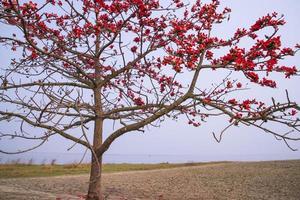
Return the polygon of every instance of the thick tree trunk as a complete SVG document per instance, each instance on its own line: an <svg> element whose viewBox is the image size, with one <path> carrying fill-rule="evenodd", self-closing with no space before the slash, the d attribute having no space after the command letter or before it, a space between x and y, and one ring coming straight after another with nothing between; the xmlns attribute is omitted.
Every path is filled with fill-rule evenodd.
<svg viewBox="0 0 300 200"><path fill-rule="evenodd" d="M93 154L92 157L92 159L90 176L88 193L87 200L102 200L103 198L101 188L101 181L102 163L102 158L98 158L98 163L96 159Z"/></svg>
<svg viewBox="0 0 300 200"><path fill-rule="evenodd" d="M92 152L92 158L90 176L88 194L87 200L102 200L103 198L101 190L101 183L102 163L102 155L95 155L95 152L96 151ZM95 150L101 146L102 142L103 121L100 118L95 120L95 124L94 137L93 144L94 150Z"/></svg>
<svg viewBox="0 0 300 200"><path fill-rule="evenodd" d="M103 198L101 190L101 184L102 162L102 154L100 155L96 155L97 149L101 148L102 142L103 127L102 108L102 104L101 99L100 88L95 88L94 92L95 110L96 118L94 127L93 144L92 161L91 166L90 179L88 193L87 200L102 200Z"/></svg>

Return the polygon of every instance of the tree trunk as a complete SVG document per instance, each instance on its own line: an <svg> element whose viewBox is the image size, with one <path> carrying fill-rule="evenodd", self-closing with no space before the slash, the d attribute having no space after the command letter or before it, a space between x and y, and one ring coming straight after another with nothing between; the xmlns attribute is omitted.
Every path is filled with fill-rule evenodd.
<svg viewBox="0 0 300 200"><path fill-rule="evenodd" d="M103 198L101 188L101 182L102 164L102 157L98 158L98 163L97 160L92 153L92 159L90 175L89 186L87 200L102 200Z"/></svg>
<svg viewBox="0 0 300 200"><path fill-rule="evenodd" d="M96 155L96 151L101 147L102 143L103 126L102 109L102 104L101 99L100 88L95 88L94 92L95 110L96 118L94 122L95 123L94 127L93 144L92 149L93 147L92 158L91 166L90 179L88 193L87 200L102 200L103 198L101 190L101 184L102 162L102 154L100 155Z"/></svg>

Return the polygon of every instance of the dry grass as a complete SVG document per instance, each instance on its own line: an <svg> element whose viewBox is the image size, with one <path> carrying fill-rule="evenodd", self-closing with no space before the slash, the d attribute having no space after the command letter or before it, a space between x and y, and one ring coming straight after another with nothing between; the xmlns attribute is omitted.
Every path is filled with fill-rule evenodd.
<svg viewBox="0 0 300 200"><path fill-rule="evenodd" d="M54 176L67 175L88 174L90 170L90 164L80 164L52 165L44 165L22 164L2 164L0 167L0 178L4 178L35 177L41 177ZM158 164L103 164L103 172L106 173L142 170L165 169L171 168L191 166L198 166L207 164L209 163L189 163L179 164L162 163Z"/></svg>

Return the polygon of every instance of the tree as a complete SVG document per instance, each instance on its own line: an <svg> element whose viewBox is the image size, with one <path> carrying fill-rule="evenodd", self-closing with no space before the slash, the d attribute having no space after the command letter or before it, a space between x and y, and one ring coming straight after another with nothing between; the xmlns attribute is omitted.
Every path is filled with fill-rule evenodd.
<svg viewBox="0 0 300 200"><path fill-rule="evenodd" d="M292 48L282 47L278 30L286 21L276 13L269 14L258 19L250 28L238 28L233 36L223 39L213 36L212 31L216 24L229 20L230 8L219 9L219 1L215 0L205 4L198 0L192 5L176 0L161 3L156 0L83 0L79 1L67 0L26 1L10 0L0 0L0 18L2 30L6 29L14 31L1 32L0 43L14 54L12 61L1 73L0 101L2 105L0 111L0 122L5 123L17 124L21 131L11 133L1 132L0 138L12 138L36 140L40 142L37 146L27 149L14 152L10 152L0 149L1 153L22 153L39 147L55 134L86 147L92 154L90 179L87 199L101 199L101 176L102 156L117 138L127 133L135 131L144 131L144 127L157 125L167 118L175 119L181 115L186 116L188 125L198 127L212 116L223 116L228 119L228 124L218 137L214 134L215 139L220 142L222 135L229 127L242 125L253 126L282 140L289 148L293 149L288 142L300 140L299 133L298 104L290 99L286 90L286 102L277 102L273 97L271 104L251 98L243 98L238 95L240 91L258 86L276 88L276 81L272 80L272 74L283 74L287 80L292 76L298 76L300 71L294 66L282 66L279 61L289 56L294 56L299 49L299 44ZM210 71L214 74L224 74L224 78L211 86L198 85L202 71ZM115 121L117 128L103 140L103 126L105 121ZM290 130L283 133L273 130L268 124L277 123ZM249 40L253 45L249 48L245 48L240 44L244 40ZM39 134L26 132L30 127L39 128ZM223 50L223 55L217 55L219 50ZM89 141L91 134L93 139Z"/></svg>

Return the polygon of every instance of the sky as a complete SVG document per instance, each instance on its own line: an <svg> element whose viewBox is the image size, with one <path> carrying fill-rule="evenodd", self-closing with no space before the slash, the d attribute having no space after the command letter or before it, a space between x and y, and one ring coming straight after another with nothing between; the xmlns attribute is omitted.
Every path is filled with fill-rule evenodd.
<svg viewBox="0 0 300 200"><path fill-rule="evenodd" d="M177 156L182 158L186 157L185 161L229 160L266 160L289 159L300 159L300 146L300 142L291 143L292 146L299 149L299 151L292 151L281 141L276 140L272 135L263 132L255 128L242 126L233 128L226 132L221 143L217 143L213 137L212 132L219 133L227 124L221 119L208 120L210 121L197 128L188 126L185 121L179 119L178 121L167 120L158 128L151 128L144 133L136 132L128 133L116 140L105 154L109 155L166 155L159 160L168 162L168 157ZM253 0L249 1L235 0L221 0L221 4L232 9L230 16L230 21L221 25L214 33L216 36L227 37L233 33L236 28L241 27L247 28L260 17L268 13L275 11L280 14L284 14L287 23L279 32L282 36L283 45L290 46L300 42L300 12L300 2L295 0ZM291 99L300 103L300 96L298 87L299 83L299 77L295 77L288 80L282 80L277 89L255 90L240 95L250 95L257 96L270 101L272 96L284 100L285 95L284 90L288 88ZM53 155L65 154L72 153L80 156L85 150L79 147L73 148L70 152L66 149L73 144L59 137L54 137L48 141L45 145L36 150L37 154L30 154L18 155L19 158L34 158L42 155L39 153L53 153ZM300 65L300 53L294 57L283 62L290 65ZM6 144L0 141L0 145L10 148L16 145L15 143ZM148 162L146 158L136 157L135 162ZM2 161L7 160L8 156L0 154ZM107 124L105 131L111 130L111 124ZM275 127L279 132L281 127ZM208 77L203 80L204 84Z"/></svg>

